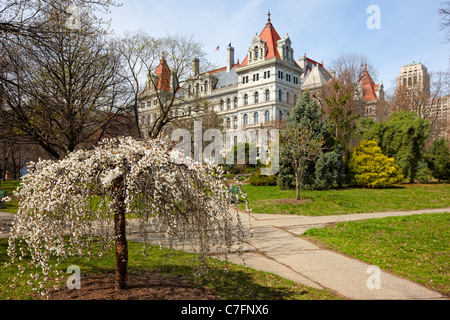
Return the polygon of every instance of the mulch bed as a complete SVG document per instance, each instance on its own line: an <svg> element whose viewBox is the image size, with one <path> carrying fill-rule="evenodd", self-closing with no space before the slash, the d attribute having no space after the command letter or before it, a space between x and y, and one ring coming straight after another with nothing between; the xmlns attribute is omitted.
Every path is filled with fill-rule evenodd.
<svg viewBox="0 0 450 320"><path fill-rule="evenodd" d="M114 274L100 274L82 276L81 281L81 289L76 289L70 290L66 287L51 293L48 300L217 300L220 298L214 293L212 289L205 287L202 288L194 287L186 282L181 276L176 275L164 276L154 271L145 271L145 272L129 274L128 285L128 289L124 290L116 290L114 287Z"/></svg>

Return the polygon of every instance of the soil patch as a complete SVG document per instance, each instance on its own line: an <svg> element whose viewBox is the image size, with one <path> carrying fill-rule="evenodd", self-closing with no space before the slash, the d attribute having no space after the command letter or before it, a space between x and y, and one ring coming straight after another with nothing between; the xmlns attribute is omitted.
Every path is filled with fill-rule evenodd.
<svg viewBox="0 0 450 320"><path fill-rule="evenodd" d="M217 300L220 298L214 293L212 289L205 287L194 287L188 283L180 275L171 275L166 276L154 271L145 271L140 273L135 273L129 274L128 285L128 289L124 290L115 290L114 285L114 274L95 274L82 276L81 281L81 289L70 290L66 287L53 292L49 295L49 300Z"/></svg>

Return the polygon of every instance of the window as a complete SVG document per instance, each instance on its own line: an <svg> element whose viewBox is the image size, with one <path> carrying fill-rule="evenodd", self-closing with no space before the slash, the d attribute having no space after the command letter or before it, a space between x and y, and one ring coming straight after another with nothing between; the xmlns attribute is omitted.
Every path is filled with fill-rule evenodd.
<svg viewBox="0 0 450 320"><path fill-rule="evenodd" d="M265 100L268 101L270 100L270 91L267 89L265 92Z"/></svg>
<svg viewBox="0 0 450 320"><path fill-rule="evenodd" d="M286 75L286 81L291 82L291 75L287 74Z"/></svg>
<svg viewBox="0 0 450 320"><path fill-rule="evenodd" d="M248 125L248 114L244 114L243 119L243 124L244 126Z"/></svg>
<svg viewBox="0 0 450 320"><path fill-rule="evenodd" d="M236 136L234 136L234 146L237 146L238 141L238 137Z"/></svg>
<svg viewBox="0 0 450 320"><path fill-rule="evenodd" d="M279 110L279 121L282 121L283 119L283 114L281 110Z"/></svg>
<svg viewBox="0 0 450 320"><path fill-rule="evenodd" d="M199 90L200 86L197 82L196 87L196 94L199 94Z"/></svg>
<svg viewBox="0 0 450 320"><path fill-rule="evenodd" d="M204 86L204 91L207 92L208 90L208 81L205 81Z"/></svg>
<svg viewBox="0 0 450 320"><path fill-rule="evenodd" d="M246 93L244 96L244 105L248 105L248 96Z"/></svg>
<svg viewBox="0 0 450 320"><path fill-rule="evenodd" d="M259 56L259 52L258 47L255 47L254 52L254 56L256 60Z"/></svg>
<svg viewBox="0 0 450 320"><path fill-rule="evenodd" d="M266 120L263 120L267 123L270 122L270 112L268 109L266 112L265 110L264 119Z"/></svg>
<svg viewBox="0 0 450 320"><path fill-rule="evenodd" d="M293 77L293 82L294 84L298 84L298 77L293 76L295 77Z"/></svg>
<svg viewBox="0 0 450 320"><path fill-rule="evenodd" d="M228 110L231 109L231 99L228 99L227 102L227 108Z"/></svg>
<svg viewBox="0 0 450 320"><path fill-rule="evenodd" d="M264 74L264 79L269 79L270 77L270 71L265 71Z"/></svg>
<svg viewBox="0 0 450 320"><path fill-rule="evenodd" d="M226 123L226 128L229 129L231 128L231 119L229 118L227 118Z"/></svg>
<svg viewBox="0 0 450 320"><path fill-rule="evenodd" d="M259 81L259 74L254 74L253 76L253 80L254 82Z"/></svg>
<svg viewBox="0 0 450 320"><path fill-rule="evenodd" d="M233 125L235 129L238 127L238 118L236 115L233 119Z"/></svg>
<svg viewBox="0 0 450 320"><path fill-rule="evenodd" d="M280 103L282 100L282 90L280 89L278 93L278 95L279 97L278 96Z"/></svg>
<svg viewBox="0 0 450 320"><path fill-rule="evenodd" d="M223 111L224 109L224 102L225 101L221 100L220 105L220 110Z"/></svg>
<svg viewBox="0 0 450 320"><path fill-rule="evenodd" d="M234 101L233 104L234 108L237 108L238 106L238 98L236 97L234 97Z"/></svg>
<svg viewBox="0 0 450 320"><path fill-rule="evenodd" d="M289 92L287 92L286 95L286 103L290 103L290 99L289 101L290 97Z"/></svg>
<svg viewBox="0 0 450 320"><path fill-rule="evenodd" d="M248 76L244 76L243 79L243 84L249 83L248 82Z"/></svg>
<svg viewBox="0 0 450 320"><path fill-rule="evenodd" d="M254 101L255 103L259 103L259 96L258 92L255 92L254 95Z"/></svg>
<svg viewBox="0 0 450 320"><path fill-rule="evenodd" d="M253 118L254 116L254 124L258 124L259 122L259 113L257 112L255 112Z"/></svg>
<svg viewBox="0 0 450 320"><path fill-rule="evenodd" d="M282 71L278 71L278 78L283 79L284 75Z"/></svg>

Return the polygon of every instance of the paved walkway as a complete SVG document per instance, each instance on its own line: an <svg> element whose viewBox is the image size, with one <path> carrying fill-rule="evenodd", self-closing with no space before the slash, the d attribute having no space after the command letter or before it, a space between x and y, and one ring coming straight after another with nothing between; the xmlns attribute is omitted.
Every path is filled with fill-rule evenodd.
<svg viewBox="0 0 450 320"><path fill-rule="evenodd" d="M333 223L348 221L406 215L450 212L450 208L445 209L425 210L405 212L391 212L367 214L356 214L314 217L304 216L293 216L265 214L252 214L251 219L254 232L254 236L246 242L246 250L244 254L246 264L254 269L273 273L302 284L318 289L326 288L344 298L361 300L416 299L446 299L443 295L411 281L404 279L382 270L380 276L380 289L369 289L367 285L368 279L373 273L368 273L369 264L345 255L321 248L299 236L311 228L320 228ZM233 256L231 261L242 264L242 260Z"/></svg>
<svg viewBox="0 0 450 320"><path fill-rule="evenodd" d="M380 278L380 288L369 289L367 284L369 277L373 278L373 274L368 272L369 264L345 255L321 248L299 236L311 228L319 228L338 222L407 215L450 212L450 208L438 209L412 211L404 211L364 214L354 214L316 217L266 214L253 214L248 217L247 213L242 213L241 217L244 223L251 221L254 234L252 238L247 240L244 247L245 264L254 269L273 273L296 282L318 289L326 288L340 296L347 299L370 300L447 299L443 295L428 289L423 286L381 270ZM12 221L12 215L0 212L0 232L3 225ZM129 228L128 240L138 241L138 234L133 228ZM232 254L229 258L234 263L243 264L242 259Z"/></svg>

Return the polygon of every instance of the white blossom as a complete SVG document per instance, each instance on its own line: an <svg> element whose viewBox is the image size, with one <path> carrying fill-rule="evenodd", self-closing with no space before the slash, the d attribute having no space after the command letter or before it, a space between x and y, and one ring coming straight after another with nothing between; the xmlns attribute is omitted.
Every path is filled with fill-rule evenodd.
<svg viewBox="0 0 450 320"><path fill-rule="evenodd" d="M19 261L19 274L24 273L23 258L27 255L31 255L31 266L40 268L42 276L36 272L32 277L40 291L45 289L44 283L52 271L61 274L58 263L71 256L101 254L114 245L114 198L119 191L123 193L127 220L137 221L142 241L149 241L149 232L161 233L160 245L167 239L169 247L176 240L190 241L202 258L209 255L212 247L223 248L229 253L234 245L238 246L237 253L241 252L245 234L238 210L233 213L230 207L230 193L220 168L214 163L198 164L178 151L172 150L170 143L165 138L143 141L128 138L104 140L96 149L75 151L59 161L45 160L29 164L29 173L23 178L20 188L14 193L20 200L9 240L8 254L12 262ZM113 185L118 178L123 179L122 189L116 191ZM56 266L52 266L49 261L52 256L57 258ZM94 241L99 244L100 252L94 250ZM241 184L242 198L247 198Z"/></svg>

